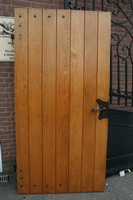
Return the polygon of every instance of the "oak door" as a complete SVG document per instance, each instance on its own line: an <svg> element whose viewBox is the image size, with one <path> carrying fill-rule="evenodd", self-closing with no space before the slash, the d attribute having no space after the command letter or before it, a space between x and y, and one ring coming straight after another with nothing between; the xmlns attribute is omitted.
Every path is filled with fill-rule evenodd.
<svg viewBox="0 0 133 200"><path fill-rule="evenodd" d="M96 100L100 99L104 101L109 101L109 90L110 30L110 13L106 12L63 10L16 9L15 14L15 28L15 81L16 103L16 136L17 158L17 172L18 192L22 194L37 193L56 193L79 192L100 191L104 190L107 138L108 118L98 120L99 111L92 112L93 108L98 107Z"/></svg>

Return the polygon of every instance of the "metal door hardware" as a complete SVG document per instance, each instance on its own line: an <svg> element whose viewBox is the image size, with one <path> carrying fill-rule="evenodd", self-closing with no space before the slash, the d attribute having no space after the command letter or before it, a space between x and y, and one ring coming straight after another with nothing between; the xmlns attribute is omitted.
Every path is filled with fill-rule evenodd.
<svg viewBox="0 0 133 200"><path fill-rule="evenodd" d="M99 107L100 108L94 108L93 107L92 112L100 111L99 116L98 115L99 120L103 119L104 118L108 118L108 112L109 106L109 102L106 102L99 99L97 99L96 102L98 103Z"/></svg>

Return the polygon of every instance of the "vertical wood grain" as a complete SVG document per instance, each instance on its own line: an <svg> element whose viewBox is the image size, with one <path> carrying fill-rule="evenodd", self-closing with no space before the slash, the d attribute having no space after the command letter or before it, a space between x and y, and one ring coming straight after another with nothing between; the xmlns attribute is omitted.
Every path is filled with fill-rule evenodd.
<svg viewBox="0 0 133 200"><path fill-rule="evenodd" d="M17 164L17 174L18 192L22 194L28 194L29 192L29 160L28 135L28 78L27 57L27 22L28 18L27 13L27 9L16 9L15 12L15 96L16 118L16 140L17 146L16 144Z"/></svg>
<svg viewBox="0 0 133 200"><path fill-rule="evenodd" d="M15 14L16 21L15 36L15 80L16 102L16 126L17 158L18 192L23 194L34 193L59 193L76 192L103 191L104 187L106 158L107 134L108 123L107 119L98 120L99 112L92 114L91 109L96 106L96 99L99 98L104 101L109 101L109 63L110 55L110 13L81 11L59 10L16 9Z"/></svg>
<svg viewBox="0 0 133 200"><path fill-rule="evenodd" d="M104 101L109 101L109 74L110 68L109 70L110 64L110 39L111 19L111 13L99 12L98 29L98 66L97 87L97 98L99 98ZM108 128L108 119L104 119L100 120L98 118L99 112L97 112L96 123L96 130L95 151L95 159L94 180L94 191L102 191L104 190L105 180L106 158L107 136Z"/></svg>
<svg viewBox="0 0 133 200"><path fill-rule="evenodd" d="M82 130L83 108L83 77L84 55L84 13L83 11L77 12L79 11L72 11L71 14L71 71L70 102L70 141L69 168L69 192L80 192L81 182L81 163L82 143Z"/></svg>
<svg viewBox="0 0 133 200"><path fill-rule="evenodd" d="M56 192L59 193L68 192L68 154L69 148L68 150L69 144L69 87L70 55L70 11L68 10L57 10L57 99L56 120Z"/></svg>
<svg viewBox="0 0 133 200"><path fill-rule="evenodd" d="M30 192L33 193L42 193L42 10L33 9L29 9L29 62L29 144L30 152L29 156L30 160Z"/></svg>
<svg viewBox="0 0 133 200"><path fill-rule="evenodd" d="M95 139L95 133L96 113L92 113L92 108L96 107L96 103L97 77L97 25L97 12L91 12L85 11L85 55L84 59L85 63L84 74L84 102L83 111L84 109L83 116L83 136L82 157L82 182L81 191L84 192L93 191L93 185L94 165L94 159Z"/></svg>
<svg viewBox="0 0 133 200"><path fill-rule="evenodd" d="M43 193L55 193L55 87L56 79L55 81L56 75L56 10L43 10Z"/></svg>

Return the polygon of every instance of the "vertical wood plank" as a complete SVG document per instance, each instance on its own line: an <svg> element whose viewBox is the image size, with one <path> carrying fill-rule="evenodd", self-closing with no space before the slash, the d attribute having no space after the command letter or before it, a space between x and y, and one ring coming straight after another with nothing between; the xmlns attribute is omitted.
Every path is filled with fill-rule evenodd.
<svg viewBox="0 0 133 200"><path fill-rule="evenodd" d="M27 51L27 9L15 9L15 96L16 118L16 140L17 168L17 174L18 192L22 194L28 194L29 192L29 158L28 137L28 80ZM21 35L18 34L20 33Z"/></svg>
<svg viewBox="0 0 133 200"><path fill-rule="evenodd" d="M99 22L98 29L98 66L97 87L97 98L99 98L104 101L109 101L109 74L110 68L109 70L110 64L110 41L111 13L99 12L99 19L98 24ZM94 191L103 191L104 189L105 174L106 162L106 153L107 141L108 123L108 119L104 119L100 120L98 118L99 112L97 112L96 123L96 130L95 151L95 161L94 182Z"/></svg>
<svg viewBox="0 0 133 200"><path fill-rule="evenodd" d="M71 72L70 103L70 144L69 165L69 192L80 192L81 182L81 169L82 137L82 130L83 108L83 77L84 55L84 12L82 11L72 11L71 14Z"/></svg>
<svg viewBox="0 0 133 200"><path fill-rule="evenodd" d="M56 192L59 193L68 192L68 162L69 140L69 89L69 79L70 57L70 11L68 10L57 10L57 100L56 121L57 125L56 130Z"/></svg>
<svg viewBox="0 0 133 200"><path fill-rule="evenodd" d="M30 156L29 154L30 160L30 192L33 193L42 193L42 10L33 9L29 9L29 140Z"/></svg>
<svg viewBox="0 0 133 200"><path fill-rule="evenodd" d="M82 184L81 191L84 192L93 191L93 185L94 165L94 160L95 140L95 129L96 117L96 113L92 113L92 108L96 107L96 101L97 73L97 22L97 12L91 12L85 11L85 58L84 79L84 103L83 110L84 108L83 121L83 136L82 157Z"/></svg>
<svg viewBox="0 0 133 200"><path fill-rule="evenodd" d="M43 10L43 193L55 193L55 93L56 63L56 10Z"/></svg>

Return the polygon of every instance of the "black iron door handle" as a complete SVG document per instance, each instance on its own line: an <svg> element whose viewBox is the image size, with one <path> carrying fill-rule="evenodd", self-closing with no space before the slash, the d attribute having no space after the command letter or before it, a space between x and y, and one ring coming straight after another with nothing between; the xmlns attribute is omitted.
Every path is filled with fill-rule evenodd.
<svg viewBox="0 0 133 200"><path fill-rule="evenodd" d="M96 102L98 103L99 107L100 108L94 108L93 107L92 112L100 111L99 116L98 115L99 120L103 119L104 118L108 118L108 112L109 106L109 102L106 102L99 99L97 99Z"/></svg>

